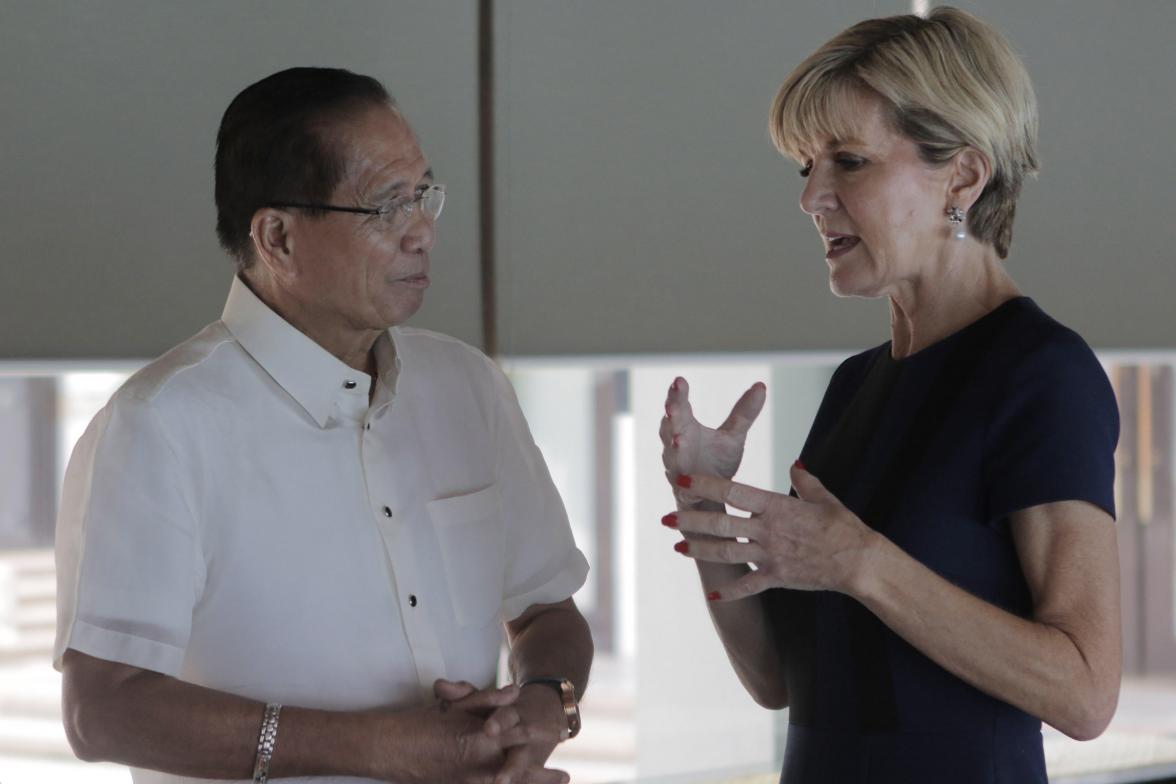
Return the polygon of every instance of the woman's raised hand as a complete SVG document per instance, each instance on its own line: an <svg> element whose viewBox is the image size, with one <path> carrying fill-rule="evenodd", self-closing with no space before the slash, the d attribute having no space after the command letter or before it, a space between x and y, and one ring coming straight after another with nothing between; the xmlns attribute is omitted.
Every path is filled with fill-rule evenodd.
<svg viewBox="0 0 1176 784"><path fill-rule="evenodd" d="M711 510L682 510L665 516L662 523L690 537L674 546L677 551L697 561L725 564L753 564L756 569L708 594L708 600L738 600L774 587L808 590L832 590L855 596L867 576L869 557L880 537L798 463L791 468L791 479L798 498L703 474L679 476L675 481L697 498L752 513L748 518Z"/></svg>
<svg viewBox="0 0 1176 784"><path fill-rule="evenodd" d="M734 405L725 421L717 429L704 426L695 419L689 399L689 387L684 377L675 379L668 392L665 405L666 415L661 421L659 433L663 445L662 458L671 485L677 476L687 474L706 474L729 479L734 476L741 462L748 431L763 408L766 398L766 385L757 382L745 392ZM674 484L675 493L681 503L690 504L699 500Z"/></svg>

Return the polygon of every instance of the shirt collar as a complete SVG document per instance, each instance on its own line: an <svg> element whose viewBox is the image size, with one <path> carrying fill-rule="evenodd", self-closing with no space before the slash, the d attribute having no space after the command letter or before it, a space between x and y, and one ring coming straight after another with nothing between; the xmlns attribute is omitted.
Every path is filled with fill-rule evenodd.
<svg viewBox="0 0 1176 784"><path fill-rule="evenodd" d="M285 320L258 298L239 277L234 278L222 316L222 321L242 346L265 371L323 428L337 410L353 411L362 404L362 409L367 410L371 377L347 365ZM377 341L375 348L378 373L384 377L382 385L394 388L399 362L390 336L386 331Z"/></svg>

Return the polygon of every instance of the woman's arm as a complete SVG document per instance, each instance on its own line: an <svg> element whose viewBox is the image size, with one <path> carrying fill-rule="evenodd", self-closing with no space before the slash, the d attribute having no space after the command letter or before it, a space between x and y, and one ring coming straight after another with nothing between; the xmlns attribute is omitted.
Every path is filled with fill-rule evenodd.
<svg viewBox="0 0 1176 784"><path fill-rule="evenodd" d="M799 500L710 476L684 477L693 494L754 513L750 519L713 512L679 512L680 529L721 538L689 542L688 555L696 560L722 564L755 562L759 569L717 589L724 601L741 600L773 587L840 591L860 601L894 631L942 667L986 693L1033 714L1074 738L1091 739L1106 729L1117 702L1121 664L1117 546L1111 516L1087 502L1067 501L1040 505L1012 515L1014 539L1035 606L1031 618L1021 618L972 595L931 571L857 518L802 467L793 466L792 478ZM749 538L746 544L735 541L734 536Z"/></svg>
<svg viewBox="0 0 1176 784"><path fill-rule="evenodd" d="M711 620L736 674L742 684L758 705L769 709L782 709L789 705L783 658L773 634L773 628L764 594L757 594L737 602L707 601ZM745 564L724 564L696 561L703 590L709 599L722 587L750 573L750 568ZM722 513L722 506L707 503L698 507ZM687 540L698 540L699 534L688 534Z"/></svg>
<svg viewBox="0 0 1176 784"><path fill-rule="evenodd" d="M740 465L747 433L762 409L766 398L766 387L762 384L753 385L736 402L726 420L716 429L703 426L695 419L689 398L689 386L685 379L677 377L667 393L666 416L661 422L660 435L663 445L663 462L680 511L725 511L722 504L696 498L672 482L678 475L700 472L732 478ZM729 603L708 602L712 622L738 677L753 699L764 708L777 709L788 706L788 697L780 654L776 647L764 597L754 596L743 602ZM709 595L716 589L748 574L750 570L746 564L718 564L698 561L697 565L704 594ZM668 515L662 522L669 527L677 527L674 518ZM687 534L688 539L707 539L703 534Z"/></svg>
<svg viewBox="0 0 1176 784"><path fill-rule="evenodd" d="M1084 501L1065 501L1038 506L1012 514L1012 533L1034 606L1032 618L1021 618L981 600L945 580L881 536L875 536L862 570L846 591L877 615L886 625L942 667L982 691L1030 713L1073 738L1085 740L1099 736L1110 722L1117 704L1121 671L1121 641L1118 552L1114 523L1106 512Z"/></svg>

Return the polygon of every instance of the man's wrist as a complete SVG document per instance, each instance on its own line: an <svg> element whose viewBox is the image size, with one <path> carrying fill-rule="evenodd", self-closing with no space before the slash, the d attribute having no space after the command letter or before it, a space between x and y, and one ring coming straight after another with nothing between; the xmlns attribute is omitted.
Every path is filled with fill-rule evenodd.
<svg viewBox="0 0 1176 784"><path fill-rule="evenodd" d="M406 716L405 711L376 710L360 714L366 719L364 723L364 742L361 746L369 750L359 761L363 768L355 771L350 775L381 780L400 780L413 772L414 763L413 754L416 745L413 730L421 720L419 715Z"/></svg>
<svg viewBox="0 0 1176 784"><path fill-rule="evenodd" d="M558 685L559 679L536 679L525 682L520 691L519 703L526 711L535 711L532 722L551 729L560 740L567 739L572 729L564 699ZM576 719L578 723L578 707Z"/></svg>
<svg viewBox="0 0 1176 784"><path fill-rule="evenodd" d="M550 725L557 728L566 728L567 723L564 714L562 701L558 693L547 684L531 682L520 689L519 703L523 703L531 710L536 711L544 725Z"/></svg>
<svg viewBox="0 0 1176 784"><path fill-rule="evenodd" d="M252 778L253 784L267 784L269 777L270 762L275 749L280 720L281 705L277 703L268 703L265 708L259 736Z"/></svg>

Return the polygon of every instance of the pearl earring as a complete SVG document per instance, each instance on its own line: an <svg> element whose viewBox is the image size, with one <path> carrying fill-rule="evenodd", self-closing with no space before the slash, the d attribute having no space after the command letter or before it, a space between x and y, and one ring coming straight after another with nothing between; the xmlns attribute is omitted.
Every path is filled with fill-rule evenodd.
<svg viewBox="0 0 1176 784"><path fill-rule="evenodd" d="M966 214L964 210L958 207L953 206L946 210L949 224L953 226L953 237L956 241L965 239L967 235L965 225Z"/></svg>

